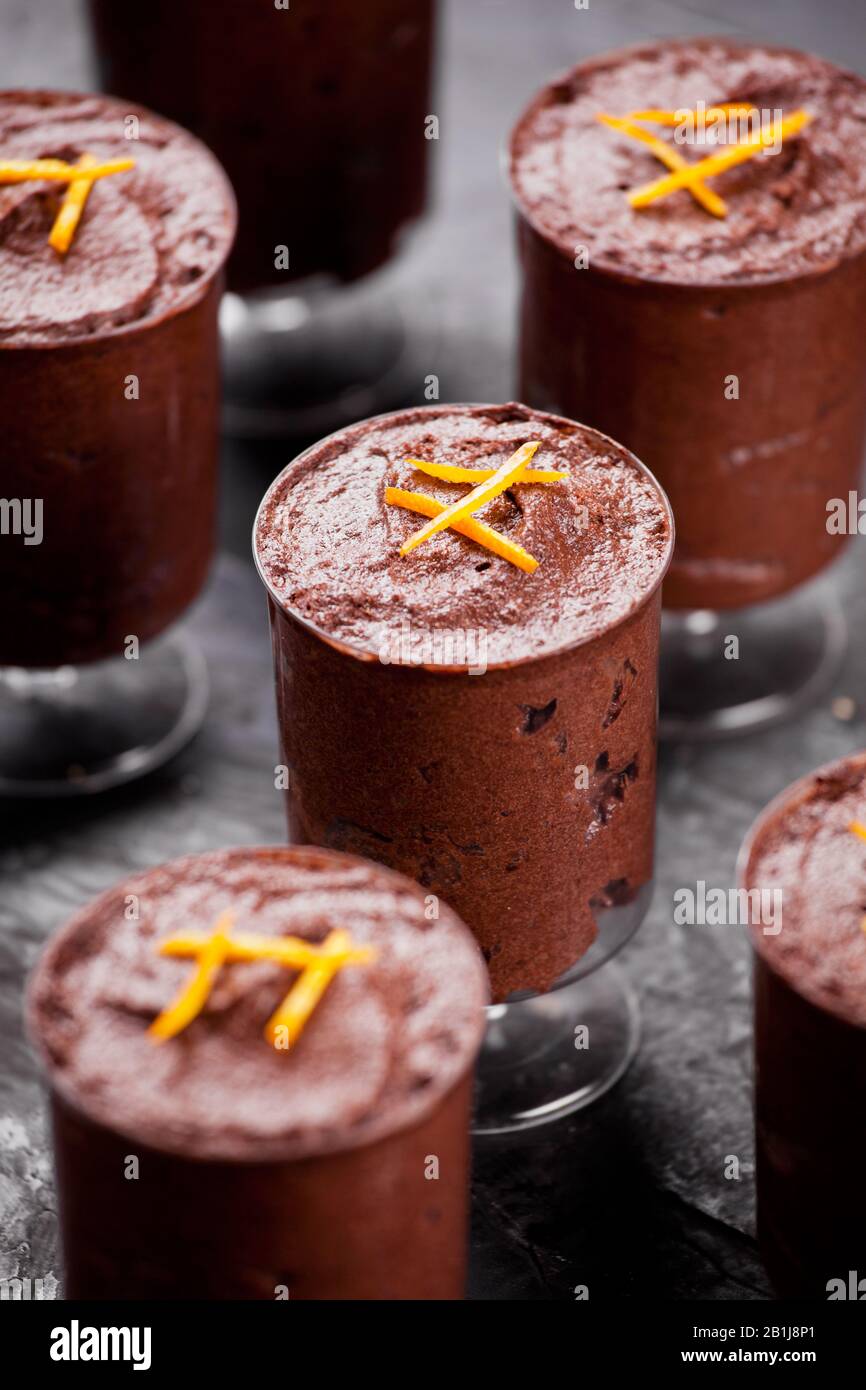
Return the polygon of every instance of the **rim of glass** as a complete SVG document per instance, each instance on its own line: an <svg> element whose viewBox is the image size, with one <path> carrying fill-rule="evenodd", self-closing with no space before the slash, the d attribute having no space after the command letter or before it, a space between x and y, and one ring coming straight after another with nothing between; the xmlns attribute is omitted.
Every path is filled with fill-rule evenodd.
<svg viewBox="0 0 866 1390"><path fill-rule="evenodd" d="M665 39L647 39L605 50L557 72L539 87L521 109L500 149L500 167L513 209L543 241L567 260L570 254L533 213L518 190L513 173L515 137L534 109L542 105L542 99L548 91L572 76L598 66L602 60L643 50L721 44L745 50L760 48L777 54L818 57L794 46L741 40L732 35L712 34ZM795 273L781 272L737 281L718 279L695 281L648 276L590 259L589 271L617 282L660 291L670 290L677 293L746 294L752 291L797 284L831 274L859 258L866 258L866 246L837 256L833 260ZM852 69L821 59L839 72L855 77L866 86L866 78Z"/></svg>
<svg viewBox="0 0 866 1390"><path fill-rule="evenodd" d="M256 571L272 602L287 617L332 648L359 661L382 664L378 651L354 645L334 636L286 602L277 594L263 570L257 546L259 523L266 506L288 471L322 446L358 427L421 412L444 413L450 410L500 409L510 404L523 405L519 402L452 402L433 406L412 406L375 415L336 430L313 443L291 459L269 485L257 509L252 530L252 549ZM585 636L545 651L524 655L511 660L486 663L484 671L507 670L555 658L592 643L620 627L644 607L659 590L671 563L675 541L675 525L673 511L666 492L653 473L629 450L602 432L563 417L527 406L521 406L533 415L555 423L577 424L626 458L649 483L661 501L668 525L668 541L657 578L651 587L616 620ZM387 667L407 671L423 671L439 675L467 675L472 663L448 664L389 661Z"/></svg>
<svg viewBox="0 0 866 1390"><path fill-rule="evenodd" d="M745 834L738 852L735 867L735 881L737 889L747 889L746 873L753 849L762 831L774 816L784 808L797 802L800 793L810 787L818 778L833 773L847 764L861 764L866 771L866 748L836 757L799 776L780 790L755 816ZM829 1009L825 1004L817 1002L780 969L776 961L768 957L754 928L749 926L749 937L752 948L761 959L794 993L822 1011L863 1030L864 1022L852 1019L848 1014Z"/></svg>
<svg viewBox="0 0 866 1390"><path fill-rule="evenodd" d="M189 1161L254 1167L321 1158L357 1151L419 1128L471 1076L484 1035L490 983L477 939L450 906L448 913L477 954L483 997L477 1014L474 1033L458 1057L459 1065L445 1083L430 1086L384 1118L378 1118L365 1127L349 1126L336 1141L316 1143L314 1128L301 1141L284 1136L227 1144L200 1143L200 1135L179 1137L163 1122L156 1133L138 1121L116 1123L90 1094L65 1076L51 1056L40 1021L36 995L37 977L56 969L56 958L91 912L120 891L126 883L146 877L169 866L178 867L208 858L273 855L292 861L303 855L358 866L385 878L404 891L411 887L423 899L423 889L406 875L388 865L357 855L314 844L237 844L193 852L132 871L84 902L44 941L27 978L23 1001L24 1034L37 1060L41 1083L69 1109L90 1123L124 1139L151 1147L154 1151ZM258 1144L259 1153L250 1152Z"/></svg>
<svg viewBox="0 0 866 1390"><path fill-rule="evenodd" d="M13 336L0 340L0 352L50 352L89 346L106 341L122 340L158 327L194 308L204 301L225 270L236 240L239 217L238 203L233 187L223 166L214 153L199 137L185 127L137 102L127 103L112 94L46 87L30 88L0 88L0 100L11 98L34 99L45 96L85 101L97 99L109 102L125 110L128 115L143 115L179 132L205 156L221 183L225 211L229 219L228 235L221 255L205 273L189 285L188 292L155 314L85 333L44 340L36 336L24 338Z"/></svg>

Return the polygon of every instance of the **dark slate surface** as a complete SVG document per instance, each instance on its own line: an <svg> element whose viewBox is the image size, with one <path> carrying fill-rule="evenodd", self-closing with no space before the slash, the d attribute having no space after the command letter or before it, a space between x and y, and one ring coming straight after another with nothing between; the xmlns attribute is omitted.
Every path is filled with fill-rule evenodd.
<svg viewBox="0 0 866 1390"><path fill-rule="evenodd" d="M739 841L755 813L770 796L801 772L865 743L866 616L861 539L836 573L852 631L851 651L831 693L813 711L782 728L721 746L667 750L662 760L657 889L650 917L622 959L643 1000L643 1042L625 1081L591 1110L528 1136L486 1142L476 1150L471 1291L480 1298L569 1299L576 1284L588 1284L591 1298L766 1298L769 1292L754 1246L747 947L738 928L676 927L672 915L673 890L702 878L711 886L729 886ZM47 934L88 898L122 875L176 854L227 844L281 840L283 808L272 784L276 750L264 601L247 552L255 503L286 457L285 448L225 446L224 558L192 621L210 659L214 691L203 735L173 765L132 787L89 802L3 809L0 864L0 1274L43 1278L47 1297L61 1295L54 1194L36 1074L21 1034L20 1003L23 979ZM443 399L502 399L511 395L514 286L508 202L497 166L504 131L526 97L551 71L596 51L649 36L718 31L789 42L866 69L862 0L701 1L590 0L589 11L576 11L569 0L455 0L446 10L437 112L441 119L435 211L394 275L416 328L420 400L425 373L439 374ZM0 84L88 86L88 56L77 0L0 0ZM857 702L852 720L834 718L830 699L843 693ZM738 1155L745 1169L739 1182L722 1176L727 1155Z"/></svg>

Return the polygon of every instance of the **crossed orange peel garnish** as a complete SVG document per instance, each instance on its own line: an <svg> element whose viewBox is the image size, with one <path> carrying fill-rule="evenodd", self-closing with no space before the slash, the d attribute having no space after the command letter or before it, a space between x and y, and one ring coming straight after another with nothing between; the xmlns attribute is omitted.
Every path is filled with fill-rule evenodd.
<svg viewBox="0 0 866 1390"><path fill-rule="evenodd" d="M783 140L799 133L812 118L809 112L799 109L770 127L768 140L760 130L727 149L691 163L665 141L642 128L638 121L668 126L679 124L686 112L649 109L621 118L599 113L596 120L620 132L645 143L668 168L670 173L627 194L633 208L639 209L684 187L712 215L722 218L727 215L727 207L723 200L705 185L704 180L752 158L777 138ZM747 103L723 103L707 108L704 118L746 113L754 109Z"/></svg>
<svg viewBox="0 0 866 1390"><path fill-rule="evenodd" d="M250 933L231 934L232 914L223 913L210 935L195 932L177 935L158 943L157 950L163 956L195 958L197 966L179 994L151 1023L147 1032L153 1042L162 1043L183 1031L202 1011L223 965L230 962L267 960L301 972L264 1028L265 1039L275 1046L290 1048L296 1041L334 976L347 965L367 964L376 957L374 948L355 946L348 930L332 930L323 943L318 945L294 936L273 936Z"/></svg>
<svg viewBox="0 0 866 1390"><path fill-rule="evenodd" d="M486 524L475 519L473 513L515 483L549 483L565 479L569 474L555 470L530 469L528 465L540 446L540 441L530 441L520 446L498 469L461 467L411 458L405 461L418 470L443 481L476 484L468 493L447 506L429 495L389 486L385 488L385 502L429 517L427 523L409 537L399 549L403 557L442 530L450 527L528 573L532 573L539 563L523 548Z"/></svg>
<svg viewBox="0 0 866 1390"><path fill-rule="evenodd" d="M0 184L14 184L35 180L43 180L66 183L68 188L49 235L49 245L62 256L68 251L83 213L84 207L94 182L98 179L127 171L135 167L135 160L130 158L102 161L89 154L83 154L75 165L58 159L38 159L31 161L12 160L0 161Z"/></svg>

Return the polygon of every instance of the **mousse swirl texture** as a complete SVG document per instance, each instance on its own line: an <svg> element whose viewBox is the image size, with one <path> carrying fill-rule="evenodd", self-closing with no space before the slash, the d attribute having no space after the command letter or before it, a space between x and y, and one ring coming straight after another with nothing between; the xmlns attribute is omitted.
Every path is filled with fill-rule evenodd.
<svg viewBox="0 0 866 1390"><path fill-rule="evenodd" d="M338 433L292 463L268 494L257 523L257 552L263 575L279 601L331 637L368 654L379 654L402 621L446 629L484 631L490 664L527 660L587 641L627 618L658 585L670 546L670 521L656 484L624 449L580 426L511 404L491 407L443 407L401 412ZM386 486L424 493L446 506L468 493L470 485L440 481L412 468L410 458L467 468L495 469L530 438L541 442L530 467L565 471L569 477L553 483L516 483L473 515L531 553L540 567L530 576L453 530L436 536L403 558L398 550L424 519L384 501Z"/></svg>
<svg viewBox="0 0 866 1390"><path fill-rule="evenodd" d="M49 1065L52 1084L95 1120L156 1147L202 1158L249 1159L303 1156L361 1144L418 1121L462 1077L480 1039L486 990L484 965L470 937L447 907L436 921L425 918L423 893L379 866L320 851L273 849L221 851L173 862L122 883L85 908L54 940L37 974L31 997L33 1027ZM322 941L330 930L348 926L355 945L376 947L375 961L339 970L294 1047L285 1052L265 1042L263 1027L292 980L285 967L266 961L226 963L201 1014L175 1039L155 1045L146 1027L182 986L192 967L189 960L159 955L159 942L182 931L209 932L224 911L231 912L238 931ZM140 919L128 922L125 908L131 895L139 903Z"/></svg>
<svg viewBox="0 0 866 1390"><path fill-rule="evenodd" d="M84 153L107 159L132 157L135 168L96 181L70 251L61 258L48 246L48 234L67 185L42 180L0 187L0 340L17 345L57 342L94 335L146 321L201 297L230 250L234 225L233 197L226 177L209 151L184 130L130 103L94 96L30 91L0 95L0 148L4 159L60 159L73 163Z"/></svg>
<svg viewBox="0 0 866 1390"><path fill-rule="evenodd" d="M592 261L622 275L690 284L747 283L821 270L866 248L866 80L805 52L716 39L648 44L594 59L551 83L528 108L513 132L510 149L512 181L519 206L539 229L570 255L576 242L587 244ZM597 122L597 112L621 116L637 110L694 111L701 102L708 106L722 102L750 103L768 118L805 108L812 117L810 124L777 152L762 154L712 178L708 184L727 202L727 217L713 218L683 189L636 212L625 194L666 172L648 147ZM683 144L673 142L673 132L645 123L644 129L662 134L692 163L728 147L700 142L692 132Z"/></svg>
<svg viewBox="0 0 866 1390"><path fill-rule="evenodd" d="M487 985L484 963L469 933L444 903L434 915L418 887L379 866L316 848L243 848L191 856L133 876L87 905L51 941L30 981L28 1026L50 1082L68 1298L398 1299L462 1297L465 1273L472 1068L483 1030ZM297 1039L285 1050L266 1041L263 1025L294 979L285 967L266 960L223 963L203 1010L176 1037L157 1043L148 1026L191 976L192 961L159 954L160 941L192 931L207 935L227 911L238 934L299 937L320 944L333 929L346 929L356 946L373 946L375 958L337 971ZM140 1164L139 1181L129 1181L129 1154Z"/></svg>

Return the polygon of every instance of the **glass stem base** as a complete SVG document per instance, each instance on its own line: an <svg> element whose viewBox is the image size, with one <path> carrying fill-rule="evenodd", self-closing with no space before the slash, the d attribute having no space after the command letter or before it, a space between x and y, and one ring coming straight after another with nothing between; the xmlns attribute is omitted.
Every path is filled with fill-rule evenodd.
<svg viewBox="0 0 866 1390"><path fill-rule="evenodd" d="M634 1056L639 1043L639 1010L636 996L619 967L611 961L599 969L549 993L487 1008L488 1025L478 1064L473 1132L479 1135L502 1134L546 1124L586 1106L599 1098L621 1078Z"/></svg>
<svg viewBox="0 0 866 1390"><path fill-rule="evenodd" d="M225 294L220 313L224 385L224 426L231 436L243 439L315 439L362 418L391 409L405 400L411 375L410 337L403 308L385 270L348 286L323 279L300 282L283 290L262 291L244 296Z"/></svg>
<svg viewBox="0 0 866 1390"><path fill-rule="evenodd" d="M183 629L143 646L137 661L116 657L84 666L42 671L0 668L0 797L65 797L103 791L142 776L169 760L192 738L202 724L207 707L208 679L204 657Z"/></svg>
<svg viewBox="0 0 866 1390"><path fill-rule="evenodd" d="M725 612L667 610L663 613L660 676L660 736L671 741L697 741L737 735L778 723L813 703L832 681L847 647L847 628L841 605L835 591L821 580L777 601Z"/></svg>

